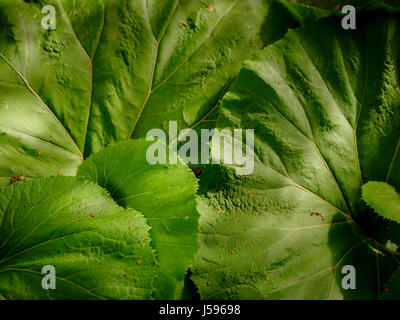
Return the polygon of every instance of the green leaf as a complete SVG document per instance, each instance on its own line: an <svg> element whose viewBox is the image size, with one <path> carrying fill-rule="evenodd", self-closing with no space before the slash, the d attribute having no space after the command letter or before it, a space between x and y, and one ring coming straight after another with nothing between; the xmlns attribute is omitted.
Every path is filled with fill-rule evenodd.
<svg viewBox="0 0 400 320"><path fill-rule="evenodd" d="M45 1L1 0L0 8L0 182L3 186L13 175L24 174L28 177L56 175L61 171L66 175L74 175L82 159L112 143L130 138L144 137L150 128L167 128L168 120L177 120L179 128L194 127L206 122L216 107L221 92L229 80L239 72L242 62L263 46L281 36L293 22L283 10L276 11L270 0L207 0L203 1L155 0L144 1L130 0L53 0ZM41 12L44 5L53 5L56 10L56 30L45 30L40 26L45 15ZM278 16L283 19L277 23Z"/></svg>
<svg viewBox="0 0 400 320"><path fill-rule="evenodd" d="M85 160L78 171L78 175L96 182L101 186L108 190L116 202L122 206L136 209L143 213L152 229L151 233L152 245L157 252L158 274L155 284L155 297L159 299L172 299L181 293L177 292L177 286L183 287L183 280L189 266L192 262L197 249L198 215L195 195L197 187L196 178L189 168L179 162L175 165L149 164L146 158L146 151L154 143L139 139L120 143L109 147Z"/></svg>
<svg viewBox="0 0 400 320"><path fill-rule="evenodd" d="M362 197L365 202L377 213L386 219L389 219L398 223L400 223L400 195L396 192L395 188L388 184L384 182L371 181L362 186Z"/></svg>
<svg viewBox="0 0 400 320"><path fill-rule="evenodd" d="M237 176L234 166L224 165L205 169L201 175L200 236L200 248L192 271L194 280L203 299L370 299L375 298L398 264L399 258L372 238L375 234L366 232L370 216L361 199L361 185L370 180L386 181L400 188L398 152L400 133L400 98L398 61L400 52L400 24L398 18L380 13L358 15L357 31L342 30L339 18L331 18L288 33L285 38L266 48L257 58L247 62L222 102L219 128L255 129L254 149L255 163L254 172L247 176ZM356 290L344 290L341 284L343 277L341 270L344 265L354 265L357 276Z"/></svg>
<svg viewBox="0 0 400 320"><path fill-rule="evenodd" d="M12 185L4 188L0 194L0 211L4 217L0 230L0 294L8 299L148 299L152 292L156 268L148 232L149 228L143 216L133 209L124 209L116 205L105 190L93 183L70 177L50 177ZM56 289L42 289L42 268L46 265L54 266L56 273Z"/></svg>
<svg viewBox="0 0 400 320"><path fill-rule="evenodd" d="M397 270L390 279L385 285L385 289L383 293L378 297L382 300L399 300L400 298L400 268L397 269Z"/></svg>

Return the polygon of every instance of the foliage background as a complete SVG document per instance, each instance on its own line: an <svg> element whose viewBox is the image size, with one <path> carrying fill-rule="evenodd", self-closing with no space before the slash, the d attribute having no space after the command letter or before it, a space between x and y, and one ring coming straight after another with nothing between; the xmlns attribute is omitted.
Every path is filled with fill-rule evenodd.
<svg viewBox="0 0 400 320"><path fill-rule="evenodd" d="M351 299L398 298L398 253L385 247L386 240L398 240L398 207L394 205L392 221L375 205L367 206L361 199L362 185L369 181L387 182L399 190L400 95L399 88L399 25L397 1L352 1L358 9L357 30L341 30L341 1L204 0L200 1L158 0L141 1L99 0L82 1L0 0L0 182L3 186L0 199L0 297L5 299L52 298L174 299L198 297L212 299ZM198 181L186 166L149 166L144 159L147 142L141 140L151 128L167 129L171 120L178 121L178 128L256 128L255 173L248 177L238 177L230 165L203 167ZM63 285L53 292L45 292L40 288L41 267L45 264L57 264L58 277ZM341 267L346 264L356 265L358 290L346 291L341 288ZM57 9L57 30L45 30L41 27L42 7L49 4ZM22 182L6 186L13 178Z"/></svg>

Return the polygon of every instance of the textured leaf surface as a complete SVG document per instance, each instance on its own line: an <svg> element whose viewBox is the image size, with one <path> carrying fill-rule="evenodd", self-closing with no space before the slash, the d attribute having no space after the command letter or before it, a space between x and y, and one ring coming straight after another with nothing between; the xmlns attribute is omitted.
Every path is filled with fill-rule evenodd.
<svg viewBox="0 0 400 320"><path fill-rule="evenodd" d="M386 183L382 182L370 181L362 187L362 196L364 201L371 207L380 215L385 218L400 223L400 195L396 192L395 188Z"/></svg>
<svg viewBox="0 0 400 320"><path fill-rule="evenodd" d="M236 176L233 167L226 165L205 170L201 176L201 192L200 248L193 270L193 278L203 298L310 299L371 299L376 297L400 260L395 253L382 251L380 245L366 235L355 221L364 222L368 217L361 199L361 185L370 180L386 181L400 188L399 173L400 98L398 61L399 57L400 25L396 18L380 14L358 17L357 31L343 31L339 19L329 19L289 33L280 41L264 50L257 58L247 63L225 97L221 109L223 116L218 123L219 128L255 129L255 170L250 176ZM342 278L341 269L346 264L354 265L357 273L357 290L344 290L341 285Z"/></svg>
<svg viewBox="0 0 400 320"><path fill-rule="evenodd" d="M176 165L149 164L146 158L147 150L153 143L141 139L121 143L109 147L85 160L78 171L78 175L96 182L101 186L108 190L117 203L125 207L133 208L143 213L152 229L151 232L152 246L157 251L158 273L155 285L157 298L169 299L174 298L178 285L183 284L184 277L197 249L198 215L195 196L197 184L194 174L184 165L180 163Z"/></svg>
<svg viewBox="0 0 400 320"><path fill-rule="evenodd" d="M180 128L193 127L205 123L217 104L219 96L229 79L237 74L244 59L285 32L290 19L286 16L277 24L278 17L270 7L271 0L207 0L203 1L155 0L144 1L130 0L53 0L45 1L1 0L0 8L0 182L5 185L15 174L24 174L28 177L55 175L61 171L66 175L73 175L84 156L97 152L110 143L134 137L143 137L150 128L167 128L169 120L177 120ZM56 29L46 31L41 26L43 5L54 5L57 14Z"/></svg>
<svg viewBox="0 0 400 320"><path fill-rule="evenodd" d="M3 220L0 229L0 295L8 299L148 299L153 291L152 283L154 279L156 268L152 249L149 243L148 225L142 215L132 209L124 209L118 206L103 189L93 183L74 178L64 177L51 177L9 186L3 189L0 195L0 210ZM41 272L44 265L53 265L56 270L56 290L44 290L41 284L44 276Z"/></svg>

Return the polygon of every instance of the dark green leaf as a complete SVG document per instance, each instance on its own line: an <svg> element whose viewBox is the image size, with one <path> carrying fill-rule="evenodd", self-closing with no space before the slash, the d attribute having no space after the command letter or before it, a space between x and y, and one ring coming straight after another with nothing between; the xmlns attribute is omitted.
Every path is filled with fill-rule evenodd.
<svg viewBox="0 0 400 320"><path fill-rule="evenodd" d="M284 39L265 49L256 59L248 61L224 98L221 109L222 117L218 124L219 128L255 129L255 170L250 176L237 176L233 167L226 165L202 171L201 180L201 193L200 248L193 270L193 278L203 298L308 299L374 299L398 264L396 254L386 251L383 245L372 239L373 231L367 229L369 214L361 199L361 185L370 180L386 181L400 188L398 152L400 133L400 98L398 62L400 51L400 22L394 17L382 14L358 15L358 30L342 30L339 19L328 19L288 33ZM357 269L357 290L345 290L341 284L342 279L341 268L345 265L352 265Z"/></svg>
<svg viewBox="0 0 400 320"><path fill-rule="evenodd" d="M385 287L384 292L380 295L380 299L387 300L399 300L400 298L400 268L397 269L397 270L390 279L385 285Z"/></svg>

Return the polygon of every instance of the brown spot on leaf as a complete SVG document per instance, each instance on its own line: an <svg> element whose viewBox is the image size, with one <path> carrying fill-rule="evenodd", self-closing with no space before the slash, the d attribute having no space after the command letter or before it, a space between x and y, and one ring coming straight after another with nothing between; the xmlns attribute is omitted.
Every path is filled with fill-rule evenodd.
<svg viewBox="0 0 400 320"><path fill-rule="evenodd" d="M325 218L323 214L317 211L314 211L310 214L312 215L316 215L321 217L321 220L325 220Z"/></svg>
<svg viewBox="0 0 400 320"><path fill-rule="evenodd" d="M211 13L215 10L215 6L213 5L211 6L206 10Z"/></svg>
<svg viewBox="0 0 400 320"><path fill-rule="evenodd" d="M11 185L18 182L25 182L27 180L24 174L21 174L19 175L14 176L10 179L9 184Z"/></svg>

